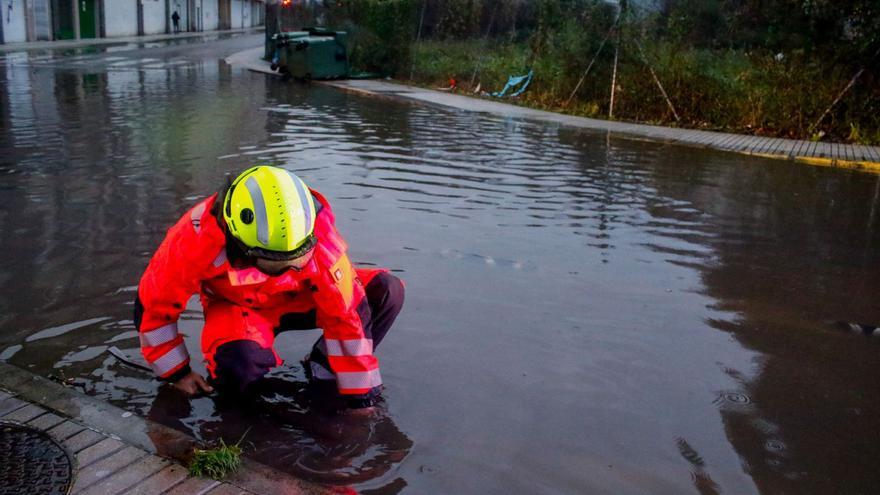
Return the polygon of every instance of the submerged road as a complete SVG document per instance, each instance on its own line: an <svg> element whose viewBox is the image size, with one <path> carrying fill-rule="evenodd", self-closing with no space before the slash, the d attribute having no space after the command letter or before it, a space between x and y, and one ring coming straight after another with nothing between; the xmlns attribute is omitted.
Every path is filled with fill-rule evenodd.
<svg viewBox="0 0 880 495"><path fill-rule="evenodd" d="M870 493L880 482L877 468L880 398L875 394L880 317L873 282L880 265L880 176L659 143L632 141L546 123L361 97L326 87L296 85L227 65L225 57L260 43L261 35L242 35L205 42L200 39L0 55L0 247L6 259L0 270L0 359L37 373L71 379L83 392L205 439L239 440L246 430L249 456L309 480L382 493ZM382 415L358 425L320 414L303 393L304 374L297 363L319 331L281 334L276 347L287 363L271 375L276 392L257 413L207 397L184 402L145 373L122 365L105 352L114 345L136 355L138 342L131 315L136 282L166 230L190 205L222 186L224 175L258 162L278 164L296 172L330 199L356 264L387 266L408 282L407 306L378 353L387 387ZM193 298L181 323L191 355L199 357L200 309Z"/></svg>

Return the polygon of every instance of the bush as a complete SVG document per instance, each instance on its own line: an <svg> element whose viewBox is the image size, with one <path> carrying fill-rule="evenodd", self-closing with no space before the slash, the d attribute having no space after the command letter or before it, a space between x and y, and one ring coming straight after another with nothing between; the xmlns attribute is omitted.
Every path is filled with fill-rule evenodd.
<svg viewBox="0 0 880 495"><path fill-rule="evenodd" d="M624 12L614 118L802 139L821 134L829 139L880 144L880 73L877 69L880 39L880 4L873 0L849 2L807 2L788 0L743 3L723 0L658 0L659 10L632 8ZM607 115L616 35L611 36L573 100L566 102L616 20L617 8L602 0L362 0L339 2L325 1L315 17L331 27L351 32L353 67L388 74L409 74L412 67L414 82L431 86L446 86L451 76L464 88L479 84L483 90L500 90L510 76L534 71L533 82L518 100L522 104L592 116ZM667 92L681 120L677 123L641 56L634 40L641 40L645 55ZM868 69L817 127L815 123L861 66ZM425 17L420 39L415 39L422 11Z"/></svg>

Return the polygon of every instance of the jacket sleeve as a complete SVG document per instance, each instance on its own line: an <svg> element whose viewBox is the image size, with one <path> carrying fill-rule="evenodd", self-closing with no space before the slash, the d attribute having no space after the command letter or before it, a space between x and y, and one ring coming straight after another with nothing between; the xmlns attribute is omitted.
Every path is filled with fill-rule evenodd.
<svg viewBox="0 0 880 495"><path fill-rule="evenodd" d="M334 228L326 229L327 235L319 243L316 254L319 272L315 285L315 295L317 323L324 333L324 350L336 380L339 393L354 399L369 399L379 394L382 384L378 360L373 354L373 342L371 336L371 312L363 286L345 252L346 245Z"/></svg>
<svg viewBox="0 0 880 495"><path fill-rule="evenodd" d="M213 198L209 198L188 211L168 232L165 238L151 259L139 283L135 312L135 323L138 330L142 354L160 379L175 380L189 373L189 356L182 336L178 331L177 321L189 298L199 290L202 276L213 261L209 254L211 250L217 251L202 235L201 223L204 217L212 217L208 211Z"/></svg>

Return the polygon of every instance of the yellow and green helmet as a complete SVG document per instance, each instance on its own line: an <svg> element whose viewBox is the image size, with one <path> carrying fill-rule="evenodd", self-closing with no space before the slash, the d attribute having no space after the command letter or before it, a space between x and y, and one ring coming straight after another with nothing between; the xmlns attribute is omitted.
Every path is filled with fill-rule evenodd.
<svg viewBox="0 0 880 495"><path fill-rule="evenodd" d="M246 255L278 260L293 259L306 253L315 245L314 226L317 209L311 192L304 182L294 174L280 168L271 166L256 166L241 173L232 183L226 193L223 212L229 233L240 243Z"/></svg>

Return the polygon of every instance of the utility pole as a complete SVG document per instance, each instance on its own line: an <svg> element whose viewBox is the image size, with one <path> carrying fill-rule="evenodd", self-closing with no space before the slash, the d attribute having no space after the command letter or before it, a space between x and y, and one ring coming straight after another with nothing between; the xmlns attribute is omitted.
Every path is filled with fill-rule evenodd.
<svg viewBox="0 0 880 495"><path fill-rule="evenodd" d="M427 4L427 0L423 0L419 23L417 33L417 37L415 47L418 47L420 41L422 26L424 20L425 12ZM415 53L411 54L412 59L410 77L410 81L412 81L414 76L415 66Z"/></svg>
<svg viewBox="0 0 880 495"><path fill-rule="evenodd" d="M627 0L618 0L618 14L616 22L616 38L614 62L613 68L608 118L613 120L613 114L616 90L616 82L620 47L621 41L621 34L624 17L627 10Z"/></svg>

